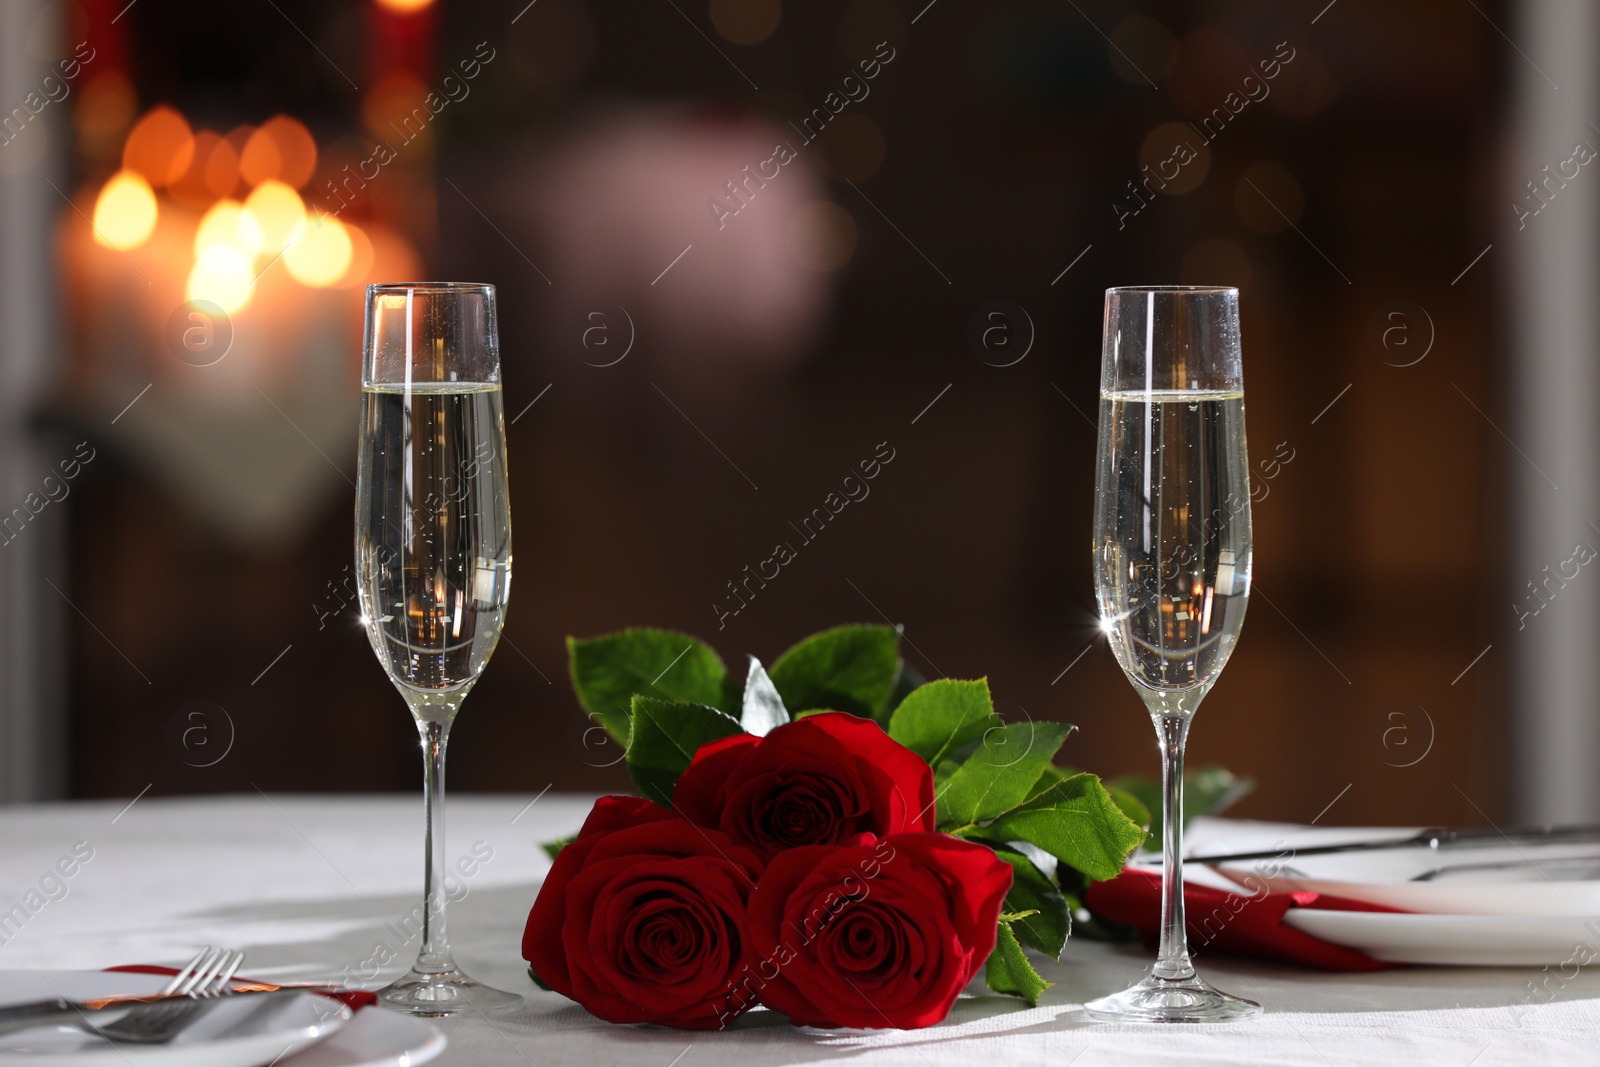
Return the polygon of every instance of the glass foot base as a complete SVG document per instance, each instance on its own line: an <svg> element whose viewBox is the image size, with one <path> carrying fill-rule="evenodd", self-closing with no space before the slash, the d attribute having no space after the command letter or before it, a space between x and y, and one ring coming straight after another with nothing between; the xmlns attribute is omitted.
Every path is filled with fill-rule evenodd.
<svg viewBox="0 0 1600 1067"><path fill-rule="evenodd" d="M452 968L444 971L426 972L414 969L377 993L381 1005L411 1014L429 1017L441 1017L464 1013L492 1013L513 1010L522 1006L524 1002L521 996L485 985L467 976L458 969Z"/></svg>
<svg viewBox="0 0 1600 1067"><path fill-rule="evenodd" d="M1179 979L1164 979L1148 974L1142 981L1123 991L1086 1003L1083 1010L1093 1019L1111 1022L1194 1023L1232 1022L1259 1016L1263 1011L1259 1004L1217 990L1195 975Z"/></svg>

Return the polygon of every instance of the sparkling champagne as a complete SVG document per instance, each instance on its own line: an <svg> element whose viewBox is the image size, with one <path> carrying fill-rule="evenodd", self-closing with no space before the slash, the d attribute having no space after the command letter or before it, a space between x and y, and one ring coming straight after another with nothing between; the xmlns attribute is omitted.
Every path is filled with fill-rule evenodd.
<svg viewBox="0 0 1600 1067"><path fill-rule="evenodd" d="M1203 689L1215 681L1230 655L1243 622L1250 585L1252 554L1249 472L1246 450L1243 392L1159 391L1103 393L1100 417L1100 463L1095 520L1098 539L1094 552L1101 619L1117 660L1130 679L1153 690Z"/></svg>
<svg viewBox="0 0 1600 1067"><path fill-rule="evenodd" d="M1261 1005L1216 989L1199 976L1188 953L1183 882L1184 751L1193 717L1226 664L1242 627L1251 581L1250 473L1247 453L1237 288L1215 286L1138 286L1107 289L1102 344L1100 435L1092 557L1102 626L1124 672L1141 698L1157 735L1161 756L1162 891L1158 958L1144 978L1127 989L1086 1002L1082 1008L1091 1019L1122 1022L1203 1023L1241 1020L1261 1014Z"/></svg>
<svg viewBox="0 0 1600 1067"><path fill-rule="evenodd" d="M375 385L364 389L356 530L363 616L374 650L392 679L426 703L458 701L483 670L498 640L509 594L512 561L501 387L497 384L447 382L406 385Z"/></svg>

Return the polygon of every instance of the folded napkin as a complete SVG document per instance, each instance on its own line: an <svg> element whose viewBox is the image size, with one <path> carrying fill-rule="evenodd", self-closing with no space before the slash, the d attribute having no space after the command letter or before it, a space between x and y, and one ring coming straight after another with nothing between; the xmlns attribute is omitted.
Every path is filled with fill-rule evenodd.
<svg viewBox="0 0 1600 1067"><path fill-rule="evenodd" d="M1292 907L1347 911L1388 912L1399 910L1308 891L1288 893L1246 893L1186 882L1184 897L1190 951L1217 950L1274 959L1335 971L1374 971L1403 965L1376 960L1359 951L1318 939L1282 921ZM1161 872L1129 868L1115 879L1091 885L1084 901L1093 912L1138 930L1147 944L1154 948L1159 936L1161 901Z"/></svg>
<svg viewBox="0 0 1600 1067"><path fill-rule="evenodd" d="M354 1011L376 1004L378 998L374 992L354 989L339 989L335 990L306 990L338 1000ZM104 969L109 972L147 974L171 976L179 973L176 968L147 965L123 965ZM250 979L235 976L234 982L252 984ZM259 984L276 984L263 982Z"/></svg>

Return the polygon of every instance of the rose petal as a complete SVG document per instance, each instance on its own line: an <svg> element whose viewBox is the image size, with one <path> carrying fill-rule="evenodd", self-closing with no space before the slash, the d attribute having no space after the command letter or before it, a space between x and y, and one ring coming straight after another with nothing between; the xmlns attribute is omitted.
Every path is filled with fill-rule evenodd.
<svg viewBox="0 0 1600 1067"><path fill-rule="evenodd" d="M879 784L881 809L885 819L894 828L883 833L935 829L934 782L931 769L920 756L891 739L881 727L871 721L843 713L830 713L801 720L829 735L855 756L862 774Z"/></svg>
<svg viewBox="0 0 1600 1067"><path fill-rule="evenodd" d="M672 796L674 811L697 825L715 828L719 821L718 815L725 807L724 792L735 776L735 768L761 740L753 735L741 733L702 744L696 751L690 765L677 780Z"/></svg>
<svg viewBox="0 0 1600 1067"><path fill-rule="evenodd" d="M673 817L672 813L662 806L640 797L625 795L606 795L597 800L579 832L579 839L634 826L669 820Z"/></svg>

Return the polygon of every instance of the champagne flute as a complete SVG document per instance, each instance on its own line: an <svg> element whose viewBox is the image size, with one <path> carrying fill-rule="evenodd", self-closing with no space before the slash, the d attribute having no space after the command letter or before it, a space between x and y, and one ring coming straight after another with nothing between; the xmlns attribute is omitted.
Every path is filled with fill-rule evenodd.
<svg viewBox="0 0 1600 1067"><path fill-rule="evenodd" d="M1101 623L1121 668L1145 703L1156 728L1162 755L1163 896L1159 955L1149 973L1133 987L1084 1005L1090 1016L1110 1021L1219 1022L1259 1015L1261 1006L1214 989L1197 976L1187 949L1182 877L1183 750L1193 714L1223 669L1242 626L1251 580L1252 541L1237 289L1214 287L1133 287L1109 289L1106 294L1093 555Z"/></svg>
<svg viewBox="0 0 1600 1067"><path fill-rule="evenodd" d="M480 984L463 973L453 960L446 936L445 759L449 731L464 699L486 666L500 635L509 592L512 561L495 293L491 285L447 283L369 285L366 300L356 518L356 557L363 622L379 660L410 707L422 741L425 777L425 876L420 951L412 970L378 993L384 1004L415 1014L441 1017L472 1008L486 1012L521 1006L522 997Z"/></svg>

